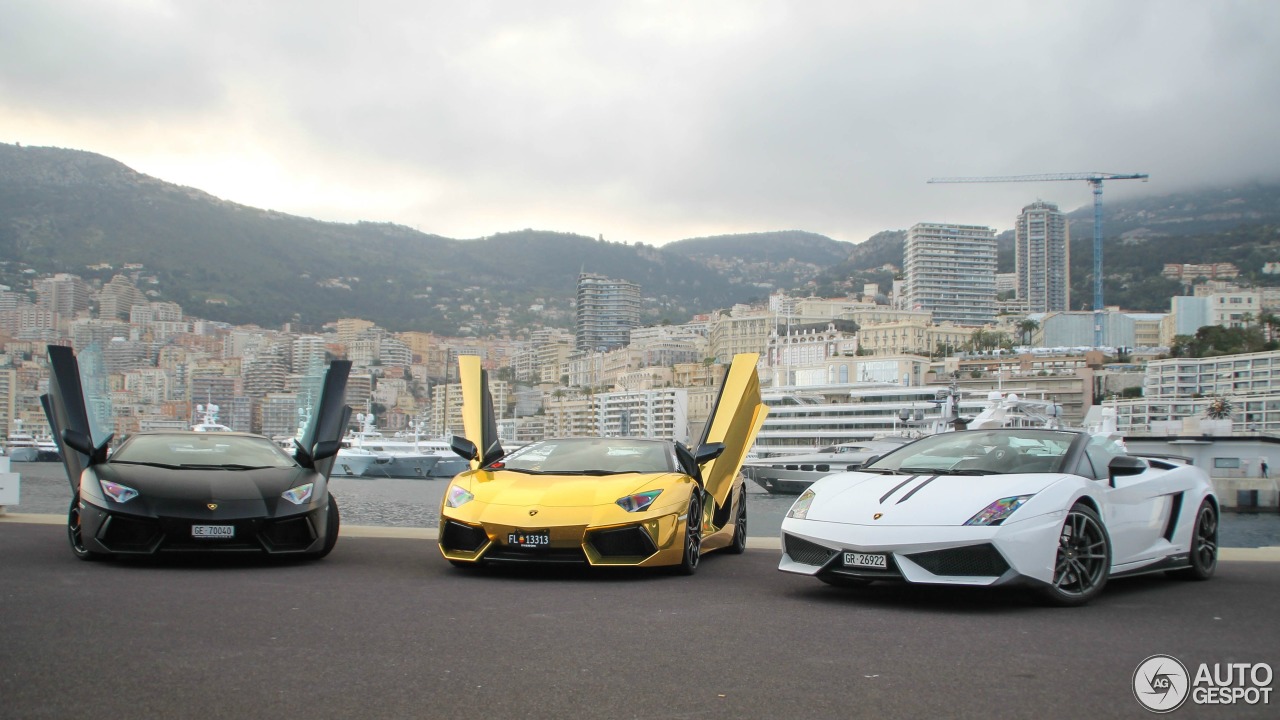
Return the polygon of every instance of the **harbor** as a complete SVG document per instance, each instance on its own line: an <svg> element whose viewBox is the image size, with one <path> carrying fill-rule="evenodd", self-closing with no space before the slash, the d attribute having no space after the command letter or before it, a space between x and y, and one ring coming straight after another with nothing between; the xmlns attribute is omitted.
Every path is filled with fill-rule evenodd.
<svg viewBox="0 0 1280 720"><path fill-rule="evenodd" d="M369 477L353 478L334 476L331 480L331 490L340 503L344 526L361 526L434 529L438 526L440 502L448 482L445 478L422 479ZM8 513L43 515L59 519L65 515L70 498L70 488L60 462L13 464L15 471L21 472L21 503L8 507ZM1273 510L1268 512L1224 512L1221 521L1221 543L1223 547L1250 548L1280 546L1280 513ZM771 494L753 483L747 483L752 538L776 539L784 517L796 496Z"/></svg>

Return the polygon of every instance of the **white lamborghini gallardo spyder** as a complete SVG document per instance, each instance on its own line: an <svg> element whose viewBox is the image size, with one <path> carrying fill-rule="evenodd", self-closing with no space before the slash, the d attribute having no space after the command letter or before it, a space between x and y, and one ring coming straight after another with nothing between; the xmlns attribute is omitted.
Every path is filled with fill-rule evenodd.
<svg viewBox="0 0 1280 720"><path fill-rule="evenodd" d="M1219 506L1206 474L1179 457L1129 455L1111 434L1092 435L1083 431L1012 428L950 432L927 437L892 451L857 471L835 474L817 481L796 500L782 524L782 571L815 576L830 585L852 586L884 579L928 584L993 586L1019 582L1037 586L1054 605L1081 605L1094 597L1111 577L1160 571L1200 581L1212 577L1217 560Z"/></svg>

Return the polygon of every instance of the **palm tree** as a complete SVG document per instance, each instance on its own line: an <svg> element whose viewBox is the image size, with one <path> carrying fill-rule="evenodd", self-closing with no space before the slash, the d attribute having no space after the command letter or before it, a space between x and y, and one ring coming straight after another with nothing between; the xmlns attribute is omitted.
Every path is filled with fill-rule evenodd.
<svg viewBox="0 0 1280 720"><path fill-rule="evenodd" d="M1017 326L1022 335L1024 345L1030 345L1032 334L1041 327L1037 320L1026 318L1019 322Z"/></svg>
<svg viewBox="0 0 1280 720"><path fill-rule="evenodd" d="M1205 416L1210 419L1216 420L1229 419L1234 408L1232 402L1229 398L1220 396L1213 396L1205 411Z"/></svg>

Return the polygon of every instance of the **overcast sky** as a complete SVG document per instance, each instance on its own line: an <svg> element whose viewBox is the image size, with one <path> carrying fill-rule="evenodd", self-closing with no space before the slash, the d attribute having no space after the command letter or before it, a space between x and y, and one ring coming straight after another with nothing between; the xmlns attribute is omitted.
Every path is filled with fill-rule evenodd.
<svg viewBox="0 0 1280 720"><path fill-rule="evenodd" d="M791 2L403 1L0 0L0 141L83 149L107 155L147 174L248 205L335 221L387 221L458 239L531 228L658 244L701 235L799 229L858 243L877 231L937 221L1010 227L1023 204L1042 198L1070 210L1092 202L1086 182L928 186L928 177L1101 171L1151 174L1151 182L1116 181L1105 186L1108 199L1280 176L1280 2L1167 1Z"/></svg>

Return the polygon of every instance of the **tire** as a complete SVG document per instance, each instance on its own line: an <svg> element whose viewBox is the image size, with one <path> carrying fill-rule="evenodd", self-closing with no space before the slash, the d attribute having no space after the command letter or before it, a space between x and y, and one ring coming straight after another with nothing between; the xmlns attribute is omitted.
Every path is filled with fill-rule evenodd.
<svg viewBox="0 0 1280 720"><path fill-rule="evenodd" d="M1044 589L1044 597L1051 604L1059 606L1080 606L1092 600L1104 587L1109 576L1111 561L1111 550L1109 536L1098 514L1086 505L1076 504L1068 513L1060 532L1053 579L1050 585Z"/></svg>
<svg viewBox="0 0 1280 720"><path fill-rule="evenodd" d="M741 554L745 552L747 545L747 529L748 525L747 508L747 497L745 485L740 490L738 514L735 519L735 528L732 540L726 551L731 554Z"/></svg>
<svg viewBox="0 0 1280 720"><path fill-rule="evenodd" d="M701 549L702 502L700 489L695 489L690 499L681 562L675 569L677 574L689 576L695 574L700 559Z"/></svg>
<svg viewBox="0 0 1280 720"><path fill-rule="evenodd" d="M1192 536L1189 555L1191 563L1190 567L1169 572L1170 576L1185 580L1202 581L1210 579L1216 570L1218 551L1218 514L1213 504L1206 498L1198 510Z"/></svg>
<svg viewBox="0 0 1280 720"><path fill-rule="evenodd" d="M335 547L338 539L340 527L340 514L337 501L332 495L329 495L329 501L327 510L325 542L322 548L312 556L314 560L326 557Z"/></svg>
<svg viewBox="0 0 1280 720"><path fill-rule="evenodd" d="M72 499L68 509L67 527L69 544L74 555L82 561L95 561L107 558L107 554L91 551L84 546L80 520L79 498L76 494Z"/></svg>

